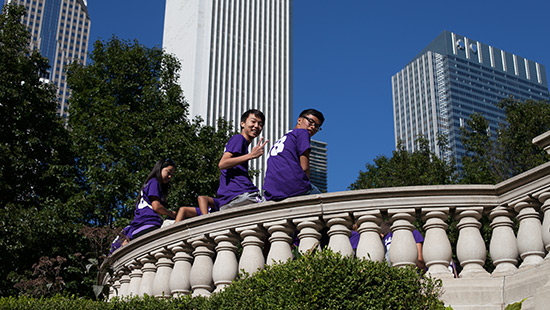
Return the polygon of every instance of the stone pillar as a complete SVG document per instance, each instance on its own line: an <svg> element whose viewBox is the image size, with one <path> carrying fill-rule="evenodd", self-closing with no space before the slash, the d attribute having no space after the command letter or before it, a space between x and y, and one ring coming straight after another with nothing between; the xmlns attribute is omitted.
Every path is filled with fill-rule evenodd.
<svg viewBox="0 0 550 310"><path fill-rule="evenodd" d="M117 270L119 271L115 272L114 278L112 278L113 283L111 287L112 291L110 289L109 295L109 299L113 298L114 297L121 297L121 292L120 287L121 289L121 284L120 280L122 276L123 272L122 270Z"/></svg>
<svg viewBox="0 0 550 310"><path fill-rule="evenodd" d="M415 218L415 209L409 208L411 209L402 209L388 210L388 213L391 217L391 223L392 239L389 254L390 260L393 266L400 267L410 265L415 266L418 259L418 249L412 232L414 228L413 222Z"/></svg>
<svg viewBox="0 0 550 310"><path fill-rule="evenodd" d="M258 225L252 225L244 227L238 228L235 230L240 236L242 240L241 244L243 249L239 264L239 271L243 270L250 275L251 275L257 271L263 269L265 264L265 260L263 252L265 233L262 227Z"/></svg>
<svg viewBox="0 0 550 310"><path fill-rule="evenodd" d="M135 261L129 265L130 271L130 283L127 291L127 295L130 296L138 296L139 294L139 289L141 285L142 276L143 276L141 269L142 266L141 263L137 260Z"/></svg>
<svg viewBox="0 0 550 310"><path fill-rule="evenodd" d="M193 292L192 296L209 296L213 288L213 281L212 276L213 262L212 257L214 256L213 245L210 239L208 239L204 235L190 240L194 250L193 254L194 258L194 262L191 269L190 276L190 282Z"/></svg>
<svg viewBox="0 0 550 310"><path fill-rule="evenodd" d="M121 275L120 281L121 285L119 295L117 296L124 297L129 295L129 287L131 279L129 274L130 272L129 268L125 267L123 269L122 277Z"/></svg>
<svg viewBox="0 0 550 310"><path fill-rule="evenodd" d="M269 253L267 257L266 264L270 265L279 262L285 262L292 259L292 254L291 245L293 241L294 227L290 220L280 220L278 221L265 223L264 226L267 230L269 234L270 248Z"/></svg>
<svg viewBox="0 0 550 310"><path fill-rule="evenodd" d="M142 264L142 268L141 268L143 276L142 277L140 286L138 296L142 296L146 295L153 296L153 285L157 268L155 264L156 260L153 255L146 255L139 260Z"/></svg>
<svg viewBox="0 0 550 310"><path fill-rule="evenodd" d="M214 292L219 292L232 283L232 282L236 277L238 273L238 262L236 256L238 239L232 231L228 230L217 232L210 235L217 245L215 249L217 254L213 267L212 275L214 284L216 288Z"/></svg>
<svg viewBox="0 0 550 310"><path fill-rule="evenodd" d="M542 203L541 210L543 213L543 218L542 227L541 231L543 244L547 253L545 259L550 259L550 191L546 190L546 191L536 195L537 199Z"/></svg>
<svg viewBox="0 0 550 310"><path fill-rule="evenodd" d="M347 213L341 213L337 214L333 214L327 215L323 217L329 228L328 234L329 236L329 242L328 246L332 251L337 252L344 256L353 256L354 253L349 239L351 235L351 228L352 224L350 215Z"/></svg>
<svg viewBox="0 0 550 310"><path fill-rule="evenodd" d="M173 258L174 264L170 278L170 289L172 297L178 297L183 295L187 295L191 293L190 276L192 266L193 258L192 254L193 248L188 244L184 242L180 242L177 244L169 247L169 251L170 249L174 255Z"/></svg>
<svg viewBox="0 0 550 310"><path fill-rule="evenodd" d="M545 254L544 245L542 239L542 227L538 210L538 202L530 198L526 198L518 202L512 204L515 211L518 213L517 218L519 222L519 229L517 235L517 242L518 250L523 261L520 266L520 268L537 265L542 262Z"/></svg>
<svg viewBox="0 0 550 310"><path fill-rule="evenodd" d="M367 259L380 262L384 261L385 249L380 236L380 224L382 221L382 217L379 210L370 210L372 211L360 212L353 214L357 219L357 225L358 227L357 232L361 235L357 246L356 253L357 258Z"/></svg>
<svg viewBox="0 0 550 310"><path fill-rule="evenodd" d="M459 230L459 237L457 243L457 256L463 269L459 276L463 277L489 276L488 272L483 268L486 258L486 249L483 238L480 232L481 224L478 220L482 217L483 207L459 207L456 211L459 222L457 226Z"/></svg>
<svg viewBox="0 0 550 310"><path fill-rule="evenodd" d="M109 286L109 292L107 298L108 300L112 300L113 298L117 297L117 280L114 278L110 278L106 281L105 281Z"/></svg>
<svg viewBox="0 0 550 310"><path fill-rule="evenodd" d="M153 285L153 296L158 297L167 298L171 297L170 279L174 263L172 262L173 253L166 248L161 250L154 253L154 256L157 260L156 264L157 270L154 280Z"/></svg>
<svg viewBox="0 0 550 310"><path fill-rule="evenodd" d="M495 269L492 274L493 275L501 276L513 273L517 270L518 256L517 241L513 229L512 213L510 209L505 206L498 206L491 211L489 217L491 222L492 234L490 242L490 253Z"/></svg>
<svg viewBox="0 0 550 310"><path fill-rule="evenodd" d="M422 211L425 223L423 227L424 227L426 233L422 251L423 258L428 269L428 273L439 278L453 278L454 276L452 272L448 269L452 256L452 248L446 232L448 226L446 222L449 214L449 208L444 207L440 208L430 208Z"/></svg>
<svg viewBox="0 0 550 310"><path fill-rule="evenodd" d="M307 218L302 218L294 219L293 222L296 226L299 231L298 237L299 241L299 245L298 249L300 253L304 254L309 251L320 250L321 248L320 244L321 236L320 230L322 229L323 225L319 217L309 217Z"/></svg>

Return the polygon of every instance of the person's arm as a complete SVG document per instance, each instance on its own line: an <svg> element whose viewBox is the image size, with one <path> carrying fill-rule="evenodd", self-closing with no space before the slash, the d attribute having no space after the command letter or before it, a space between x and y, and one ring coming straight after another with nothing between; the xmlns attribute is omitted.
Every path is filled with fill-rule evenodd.
<svg viewBox="0 0 550 310"><path fill-rule="evenodd" d="M230 169L239 165L249 160L257 158L264 154L264 147L268 140L266 140L262 145L263 136L256 146L252 148L251 152L247 154L239 156L234 156L234 154L230 152L225 152L220 160L218 165L220 170Z"/></svg>
<svg viewBox="0 0 550 310"><path fill-rule="evenodd" d="M309 179L310 175L309 158L310 153L310 149L308 149L301 155L300 156L300 164L302 169L306 174L308 177Z"/></svg>
<svg viewBox="0 0 550 310"><path fill-rule="evenodd" d="M422 249L422 243L416 243L418 252L418 257L417 264L416 264L419 269L425 269L425 264L423 260Z"/></svg>
<svg viewBox="0 0 550 310"><path fill-rule="evenodd" d="M158 197L152 196L148 198L151 199L151 205L155 213L159 214L160 215L165 215L175 219L177 214L173 211L169 210L162 205L159 200Z"/></svg>

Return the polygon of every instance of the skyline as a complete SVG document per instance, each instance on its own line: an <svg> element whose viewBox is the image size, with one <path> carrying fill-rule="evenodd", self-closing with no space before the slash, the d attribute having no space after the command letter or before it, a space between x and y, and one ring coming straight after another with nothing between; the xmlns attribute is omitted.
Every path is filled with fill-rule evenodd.
<svg viewBox="0 0 550 310"><path fill-rule="evenodd" d="M494 1L484 2L464 1L455 6L433 1L418 3L403 1L373 3L351 0L337 6L327 0L313 1L293 1L292 24L292 69L293 123L301 110L312 107L324 112L326 120L322 130L312 138L328 143L328 192L345 190L358 176L360 171L378 155L390 156L395 147L391 83L391 76L399 71L445 29L539 63L550 69L550 44L546 39L550 27L546 20L550 7L550 3L541 1L523 1L520 6L511 1ZM121 39L129 40L136 39L147 47L162 46L165 1L121 0L114 2L88 2L91 23L90 50L97 39L107 40L114 34Z"/></svg>

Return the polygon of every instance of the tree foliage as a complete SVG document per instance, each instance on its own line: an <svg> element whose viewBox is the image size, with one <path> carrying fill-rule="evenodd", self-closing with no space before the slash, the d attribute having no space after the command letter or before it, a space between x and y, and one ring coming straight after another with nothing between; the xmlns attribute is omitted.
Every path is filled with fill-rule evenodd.
<svg viewBox="0 0 550 310"><path fill-rule="evenodd" d="M466 154L463 158L463 168L462 183L484 183L495 184L549 161L550 157L545 151L532 143L532 139L550 129L550 105L545 101L527 100L523 102L512 98L508 98L501 101L498 106L505 111L506 122L500 125L498 136L494 140L489 136L488 123L482 115L475 114L466 122L467 126L461 129L462 135L462 140L466 150Z"/></svg>
<svg viewBox="0 0 550 310"><path fill-rule="evenodd" d="M71 181L74 175L74 157L70 150L70 139L62 120L56 115L57 103L54 86L45 82L40 78L47 75L48 61L36 51L29 51L30 33L20 21L26 12L24 7L6 3L0 16L0 219L0 295L9 294L20 275L43 255L56 255L66 251L77 243L73 237L76 228L74 224L78 214L77 206L71 206L67 204L76 191Z"/></svg>
<svg viewBox="0 0 550 310"><path fill-rule="evenodd" d="M398 144L397 149L393 151L391 158L381 155L374 159L374 164L367 163L365 171L360 171L357 180L349 186L349 189L359 189L389 187L417 185L425 185L448 184L454 182L455 176L455 170L454 165L438 158L436 154L430 151L429 144L425 138L420 137L415 141L418 145L418 150L414 152L408 152L400 141ZM446 140L440 137L440 147L446 148Z"/></svg>
<svg viewBox="0 0 550 310"><path fill-rule="evenodd" d="M69 128L74 142L74 151L77 155L77 166L80 173L79 184L86 194L80 200L87 208L87 218L96 225L111 225L116 218L130 218L134 208L134 201L142 184L155 162L162 158L171 158L178 164L176 177L172 181L172 190L169 200L173 205L196 204L197 195L215 193L219 174L217 164L228 136L228 125L220 121L217 131L207 126L201 126L199 120L189 121L187 117L187 104L177 83L179 64L175 58L158 48L147 48L136 41L127 42L114 37L107 41L97 41L89 57L91 64L86 67L75 63L69 68L68 82L71 89Z"/></svg>

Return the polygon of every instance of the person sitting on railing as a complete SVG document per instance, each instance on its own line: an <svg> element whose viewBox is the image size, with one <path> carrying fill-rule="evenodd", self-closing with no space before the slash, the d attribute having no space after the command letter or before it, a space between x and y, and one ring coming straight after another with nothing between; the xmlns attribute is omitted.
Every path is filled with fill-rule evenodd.
<svg viewBox="0 0 550 310"><path fill-rule="evenodd" d="M124 228L122 238L118 238L113 241L111 248L112 252L129 241L161 227L163 223L163 219L160 215L164 215L172 218L176 218L178 214L173 211L168 209L166 199L168 192L169 183L175 171L176 165L171 159L164 159L157 162L154 166L151 172L144 183L136 200L136 208L134 218L130 224ZM178 213L183 214L183 207L179 209Z"/></svg>
<svg viewBox="0 0 550 310"><path fill-rule="evenodd" d="M198 197L198 207L190 207L192 206L181 207L182 212L178 212L175 222L178 222L184 219L200 215L211 213L220 210L220 204L218 199L211 197L202 195Z"/></svg>
<svg viewBox="0 0 550 310"><path fill-rule="evenodd" d="M319 189L310 183L310 177L309 156L311 148L310 143L310 138L320 130L325 118L322 113L314 109L308 109L301 112L294 129L288 132L274 144L269 152L269 157L267 161L267 167L264 184L264 193L266 200L281 200L289 197L314 194L320 194Z"/></svg>
<svg viewBox="0 0 550 310"><path fill-rule="evenodd" d="M251 109L242 114L241 119L241 133L231 137L225 146L224 153L219 162L219 168L221 172L219 187L217 193L217 199L221 210L265 201L259 191L250 178L248 168L248 161L253 159L258 158L264 154L264 147L268 141L262 143L263 137L259 140L258 144L251 149L249 154L248 147L252 140L261 134L265 121L265 117L263 113L256 109ZM208 201L215 203L215 200Z"/></svg>

